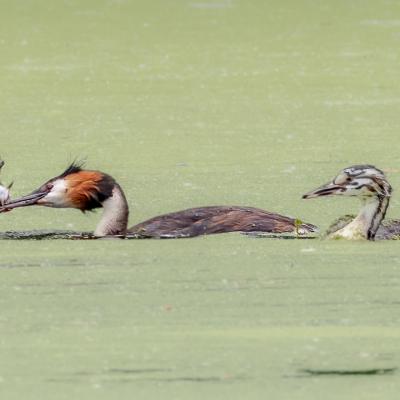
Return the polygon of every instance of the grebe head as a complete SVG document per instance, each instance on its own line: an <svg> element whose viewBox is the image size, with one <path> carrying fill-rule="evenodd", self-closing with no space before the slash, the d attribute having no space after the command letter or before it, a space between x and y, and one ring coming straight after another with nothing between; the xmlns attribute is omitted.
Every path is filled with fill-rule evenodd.
<svg viewBox="0 0 400 400"><path fill-rule="evenodd" d="M377 168L371 165L354 165L343 170L330 182L304 195L304 199L331 195L354 196L359 198L362 203L362 207L356 217L349 223L343 227L331 232L328 236L334 238L357 239L363 239L374 240L375 236L380 225L385 216L389 203L392 189L383 172Z"/></svg>
<svg viewBox="0 0 400 400"><path fill-rule="evenodd" d="M92 210L96 208L103 207L103 203L112 196L114 187L117 185L114 179L108 175L98 171L82 170L82 164L72 163L63 173L47 181L36 190L30 194L14 200L7 203L7 210L14 208L35 205L39 205L58 208L75 208L84 212Z"/></svg>
<svg viewBox="0 0 400 400"><path fill-rule="evenodd" d="M371 165L354 165L344 169L330 182L318 188L303 195L302 199L308 199L317 197L335 195L352 196L356 196L362 199L367 199L373 197L390 197L392 189L385 176L384 172L377 168Z"/></svg>
<svg viewBox="0 0 400 400"><path fill-rule="evenodd" d="M0 212L5 212L14 208L35 205L39 205L58 208L73 208L81 210L83 212L102 207L104 211L101 219L94 233L95 236L122 235L126 234L129 211L125 196L121 188L115 180L110 176L99 171L86 170L82 169L82 164L73 163L61 174L49 180L32 193L28 195L12 201L7 202L4 206L0 207Z"/></svg>

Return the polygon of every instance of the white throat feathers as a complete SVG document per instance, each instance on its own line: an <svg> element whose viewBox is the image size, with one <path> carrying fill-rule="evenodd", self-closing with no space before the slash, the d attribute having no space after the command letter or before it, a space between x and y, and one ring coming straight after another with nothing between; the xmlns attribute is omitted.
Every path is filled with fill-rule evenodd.
<svg viewBox="0 0 400 400"><path fill-rule="evenodd" d="M94 236L122 235L126 234L129 215L129 208L124 194L121 187L116 183L112 191L112 195L102 203L103 210L103 214L101 219L94 232Z"/></svg>

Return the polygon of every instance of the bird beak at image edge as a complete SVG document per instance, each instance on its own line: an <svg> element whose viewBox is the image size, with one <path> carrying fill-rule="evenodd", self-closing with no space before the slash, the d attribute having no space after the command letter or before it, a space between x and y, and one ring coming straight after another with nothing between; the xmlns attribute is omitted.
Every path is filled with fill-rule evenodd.
<svg viewBox="0 0 400 400"><path fill-rule="evenodd" d="M8 211L14 208L29 206L34 205L36 204L38 200L42 199L44 197L49 193L46 192L35 192L30 194L11 201L6 204L3 205L5 206L0 207L0 213L3 212Z"/></svg>

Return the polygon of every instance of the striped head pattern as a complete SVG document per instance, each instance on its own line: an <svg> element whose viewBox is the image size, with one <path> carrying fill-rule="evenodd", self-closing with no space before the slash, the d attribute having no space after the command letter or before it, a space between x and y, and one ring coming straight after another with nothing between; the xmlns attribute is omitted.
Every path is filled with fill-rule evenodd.
<svg viewBox="0 0 400 400"><path fill-rule="evenodd" d="M355 165L343 169L333 180L318 188L303 195L303 199L307 199L312 198L332 195L355 196L362 198L378 197L382 198L391 196L392 189L385 176L384 172L377 168L371 165Z"/></svg>

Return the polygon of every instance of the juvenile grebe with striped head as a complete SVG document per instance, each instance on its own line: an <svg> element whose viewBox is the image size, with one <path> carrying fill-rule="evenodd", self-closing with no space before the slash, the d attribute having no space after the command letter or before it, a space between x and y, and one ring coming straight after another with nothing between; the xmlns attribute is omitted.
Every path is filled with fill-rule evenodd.
<svg viewBox="0 0 400 400"><path fill-rule="evenodd" d="M155 217L127 229L129 210L127 202L123 191L119 185L111 176L99 171L84 170L80 164L72 164L60 175L51 179L29 195L20 198L7 203L0 212L10 210L14 208L35 205L63 208L75 208L84 212L99 208L104 208L102 217L93 234L99 237L113 235L135 235L139 237L158 238L163 237L168 238L191 237L202 235L237 231L244 232L264 232L277 233L294 232L302 234L318 231L314 225L300 222L295 219L256 208L237 206L213 206L192 208Z"/></svg>
<svg viewBox="0 0 400 400"><path fill-rule="evenodd" d="M356 196L362 201L362 207L357 216L346 225L329 234L329 237L335 238L356 239L363 239L374 240L384 218L388 207L392 191L391 185L388 182L383 171L371 165L355 165L344 169L330 182L314 190L303 195L303 199L334 195L349 196Z"/></svg>

